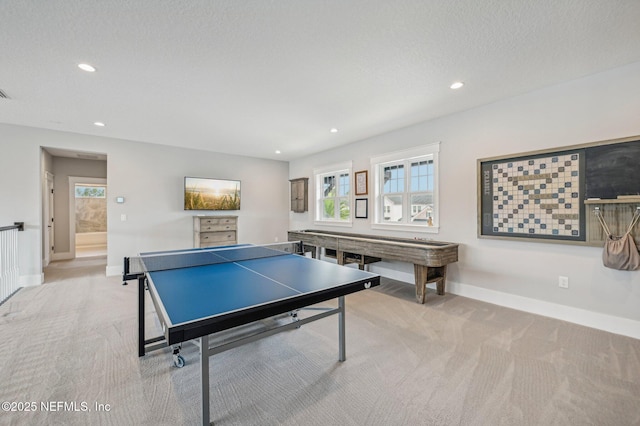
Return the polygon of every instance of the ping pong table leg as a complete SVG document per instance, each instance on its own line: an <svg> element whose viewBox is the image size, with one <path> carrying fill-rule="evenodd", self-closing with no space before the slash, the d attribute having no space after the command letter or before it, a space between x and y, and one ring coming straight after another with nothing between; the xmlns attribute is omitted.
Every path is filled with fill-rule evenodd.
<svg viewBox="0 0 640 426"><path fill-rule="evenodd" d="M138 331L139 337L139 357L145 356L145 295L144 291L145 285L145 281L146 277L144 275L138 277L138 322L139 327Z"/></svg>
<svg viewBox="0 0 640 426"><path fill-rule="evenodd" d="M203 426L210 426L210 415L209 392L209 335L200 337L200 353L202 400L202 422Z"/></svg>
<svg viewBox="0 0 640 426"><path fill-rule="evenodd" d="M345 299L343 295L338 298L339 312L338 318L339 326L339 361L346 361L345 334Z"/></svg>

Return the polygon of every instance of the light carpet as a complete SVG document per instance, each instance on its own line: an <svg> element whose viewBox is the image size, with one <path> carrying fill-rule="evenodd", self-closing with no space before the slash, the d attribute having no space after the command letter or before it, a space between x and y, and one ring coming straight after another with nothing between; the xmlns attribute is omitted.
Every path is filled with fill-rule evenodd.
<svg viewBox="0 0 640 426"><path fill-rule="evenodd" d="M338 363L337 317L333 316L217 355L211 358L211 417L216 425L417 425L640 425L640 341L638 340L452 295L438 296L430 291L425 305L416 304L412 285L384 279L380 287L346 296L347 361ZM187 364L183 369L173 368L170 350L160 350L139 359L137 355L137 315L136 284L122 286L119 277L104 277L105 258L55 262L45 271L46 285L22 289L0 307L0 402L11 402L16 411L0 411L1 425L196 425L200 423L200 383L197 347L187 344L182 352ZM152 303L147 303L148 336L160 333Z"/></svg>

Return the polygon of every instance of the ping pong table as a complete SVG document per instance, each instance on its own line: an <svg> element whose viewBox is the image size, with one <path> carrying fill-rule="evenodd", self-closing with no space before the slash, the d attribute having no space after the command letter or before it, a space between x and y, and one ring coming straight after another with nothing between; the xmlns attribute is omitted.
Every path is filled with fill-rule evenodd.
<svg viewBox="0 0 640 426"><path fill-rule="evenodd" d="M346 360L345 337L345 295L380 285L380 276L368 272L306 257L301 241L268 245L240 245L144 253L137 257L125 258L123 280L138 279L138 297L139 357L144 356L147 352L171 346L173 350L173 362L179 368L185 363L180 351L183 343L191 341L200 347L202 425L210 425L209 376L209 357L216 354L277 333L298 328L304 324L337 314L338 318L339 361ZM149 293L164 334L150 339L145 339L145 289ZM250 333L238 332L236 338L226 338L211 348L209 339L220 333L230 333L261 321L289 315L291 320L273 322ZM323 307L311 306L338 298L338 307ZM300 318L297 312L309 308L311 315Z"/></svg>

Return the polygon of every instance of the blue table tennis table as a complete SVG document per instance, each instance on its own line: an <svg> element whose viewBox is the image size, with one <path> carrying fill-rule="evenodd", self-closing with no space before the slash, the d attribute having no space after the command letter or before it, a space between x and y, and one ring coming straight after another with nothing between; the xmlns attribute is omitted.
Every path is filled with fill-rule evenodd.
<svg viewBox="0 0 640 426"><path fill-rule="evenodd" d="M338 315L339 362L346 360L345 339L345 295L380 285L380 276L365 271L306 257L302 242L267 245L239 245L199 249L144 253L134 258L125 258L123 280L138 279L139 357L155 349L173 347L173 363L180 368L185 364L180 352L182 343L192 341L199 346L202 396L202 425L210 425L209 386L209 357L232 348L336 314ZM210 337L222 332L230 333L247 325L285 314L291 315L291 320L248 335L239 333L237 339L225 340L221 344L210 348ZM145 289L148 291L164 334L150 339L145 339ZM337 298L339 307L313 307L311 316L301 318L296 314L300 310Z"/></svg>

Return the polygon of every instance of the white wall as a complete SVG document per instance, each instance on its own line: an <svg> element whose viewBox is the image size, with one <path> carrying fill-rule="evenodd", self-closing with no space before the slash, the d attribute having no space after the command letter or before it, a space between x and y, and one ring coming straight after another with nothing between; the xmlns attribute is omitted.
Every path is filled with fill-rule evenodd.
<svg viewBox="0 0 640 426"><path fill-rule="evenodd" d="M42 280L41 157L40 146L108 154L107 172L109 193L108 208L108 261L107 271L111 274L121 274L123 257L134 255L142 251L193 247L193 229L192 216L197 213L183 211L183 179L185 175L238 179L242 181L242 210L227 213L239 216L238 242L268 243L276 240L285 241L288 222L288 163L284 162L162 146L158 145L10 125L0 124L0 224L11 224L15 221L24 221L26 229L20 236L20 272L22 285L39 284ZM115 204L115 196L126 196L125 204ZM127 221L121 222L121 214L127 214Z"/></svg>
<svg viewBox="0 0 640 426"><path fill-rule="evenodd" d="M314 168L352 159L354 171L370 169L370 157L386 153L440 141L440 233L421 235L427 238L460 243L459 261L449 267L447 288L451 292L640 338L640 271L630 272L616 271L602 267L600 248L556 244L482 239L477 239L477 159L495 156L631 136L640 135L640 62L631 65L419 124L295 161L290 163L290 177L312 177ZM413 282L412 269L408 264L385 263L371 268L381 274ZM314 202L310 200L310 212L302 214L290 213L290 229L320 228L313 221ZM387 235L382 231L372 231L369 220L355 219L351 232ZM569 276L570 289L558 288L558 275ZM416 234L397 232L398 236L412 237ZM463 90L474 90L471 80ZM309 193L314 194L312 178ZM370 191L370 210L373 199ZM345 228L332 228L341 232ZM452 92L452 96L464 94Z"/></svg>

